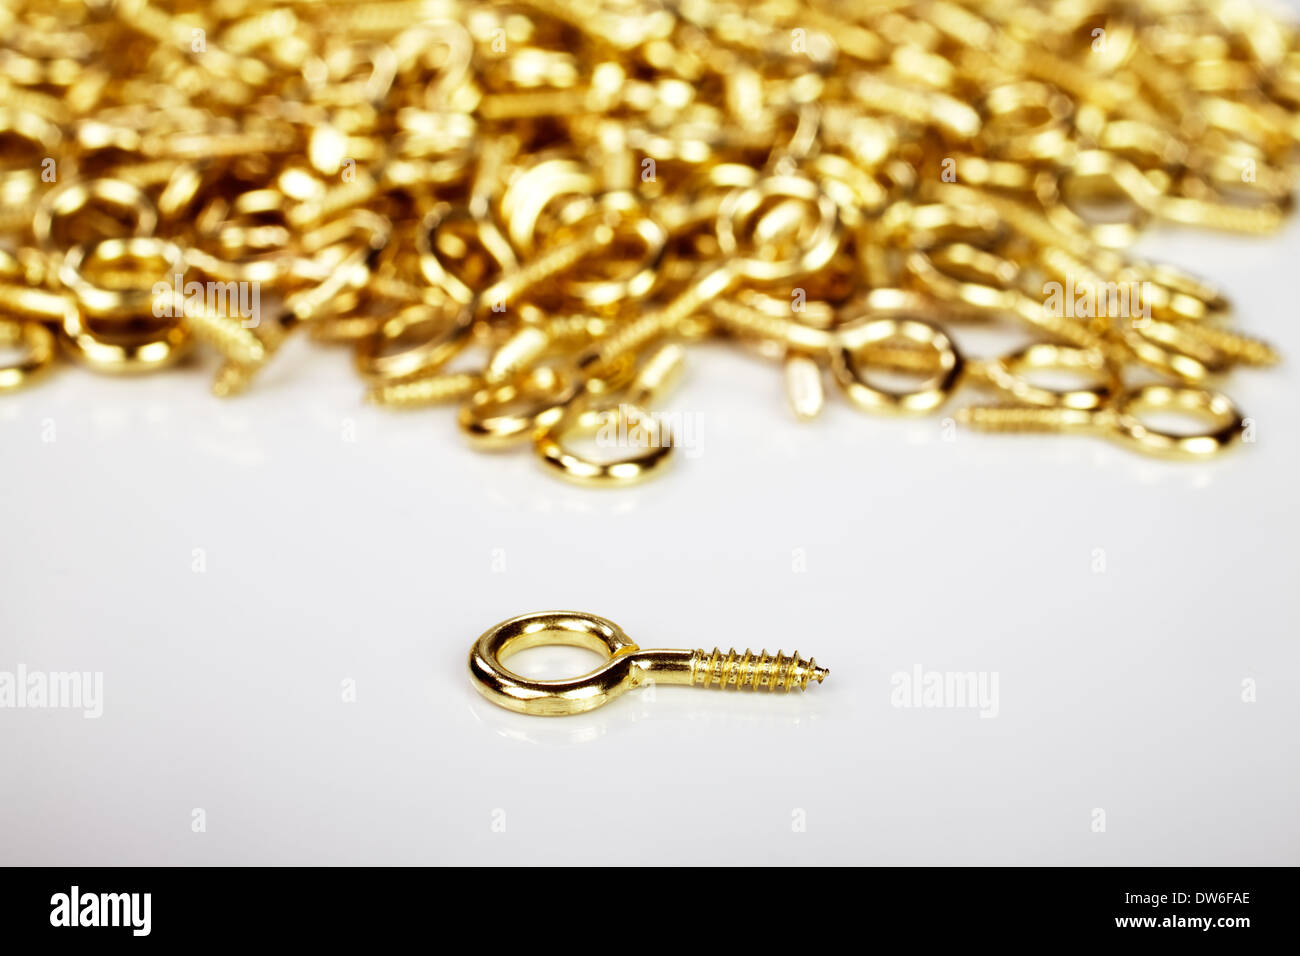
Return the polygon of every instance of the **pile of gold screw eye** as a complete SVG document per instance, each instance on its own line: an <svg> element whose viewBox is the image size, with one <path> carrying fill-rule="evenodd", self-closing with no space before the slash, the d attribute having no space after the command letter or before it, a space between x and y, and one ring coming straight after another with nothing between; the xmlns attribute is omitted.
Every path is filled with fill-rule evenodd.
<svg viewBox="0 0 1300 956"><path fill-rule="evenodd" d="M669 384L690 341L720 337L783 363L791 406L801 418L819 414L826 375L865 410L922 414L940 408L958 387L993 398L957 410L956 422L994 430L1084 430L1120 439L1140 451L1198 458L1217 453L1241 434L1243 417L1212 385L1227 368L1276 362L1271 347L1227 328L1225 299L1198 278L1120 252L1152 220L1246 233L1273 232L1288 213L1300 131L1300 39L1247 0L797 0L722 3L709 0L454 2L4 0L0 12L0 342L21 357L0 370L0 390L22 388L63 354L96 372L144 372L173 365L199 343L223 356L213 391L228 396L248 388L291 333L351 349L372 401L395 408L457 403L461 428L483 447L530 445L558 475L593 483L633 482L670 461L673 441L647 407ZM965 360L949 333L971 322L1024 330L1023 346L1004 356ZM1165 432L1145 423L1154 409L1207 419L1203 433ZM617 434L613 457L575 452L575 436ZM1077 387L1049 388L1042 374L1064 371Z"/></svg>

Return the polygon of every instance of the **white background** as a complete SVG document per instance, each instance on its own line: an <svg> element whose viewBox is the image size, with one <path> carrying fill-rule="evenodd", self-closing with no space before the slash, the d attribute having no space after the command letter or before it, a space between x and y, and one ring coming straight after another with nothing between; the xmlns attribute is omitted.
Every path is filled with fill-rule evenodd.
<svg viewBox="0 0 1300 956"><path fill-rule="evenodd" d="M1163 231L1138 248L1219 282L1236 306L1240 328L1272 340L1288 357L1280 369L1236 372L1221 385L1254 421L1258 441L1212 463L1162 463L1093 437L943 436L942 415L909 421L870 419L835 393L822 419L802 425L786 409L778 367L717 347L692 348L686 380L662 408L691 417L695 445L662 480L605 492L558 484L525 452L488 456L467 447L448 408L401 413L365 406L345 352L293 341L246 397L222 402L208 394L211 360L143 379L115 380L65 365L41 386L0 398L0 670L102 671L104 715L90 720L71 710L0 710L0 864L467 863L1300 864L1300 627L1297 395L1300 334L1295 295L1300 223L1262 241ZM485 628L518 613L560 607L607 615L644 646L798 649L832 669L826 684L788 696L663 687L582 716L548 720L501 711L473 693L465 664L470 645ZM914 669L998 673L998 713L893 707L891 675ZM574 673L589 662L583 651L542 648L513 659L537 677ZM1244 680L1256 682L1257 702L1242 702ZM204 810L207 832L192 832L194 809Z"/></svg>
<svg viewBox="0 0 1300 956"><path fill-rule="evenodd" d="M1164 463L1092 437L942 436L941 416L903 422L860 415L836 392L823 419L800 425L786 409L777 367L718 347L694 348L686 381L664 409L699 416L695 447L667 477L632 490L590 490L557 483L525 452L488 456L465 445L449 408L400 413L363 405L346 354L298 341L246 397L222 402L206 392L211 364L121 381L64 365L48 382L0 402L4 487L0 669L103 671L105 712L97 721L68 710L0 710L0 862L45 864L451 862L713 862L1296 864L1300 859L1298 571L1295 269L1300 229L1285 236L1264 242L1165 233L1143 248L1214 277L1234 299L1242 327L1274 340L1290 358L1281 368L1235 373L1223 385L1256 422L1258 441L1212 463ZM644 646L796 648L832 668L827 683L790 697L663 687L650 699L634 693L590 715L548 720L498 710L472 691L464 660L479 632L509 615L550 608L586 609L612 618ZM999 713L892 707L891 674L924 669L998 672ZM588 663L583 652L556 648L515 658L537 676L561 676ZM1257 681L1257 703L1242 702L1244 679ZM193 809L206 812L207 832L191 832ZM342 681L355 681L356 703L343 702Z"/></svg>

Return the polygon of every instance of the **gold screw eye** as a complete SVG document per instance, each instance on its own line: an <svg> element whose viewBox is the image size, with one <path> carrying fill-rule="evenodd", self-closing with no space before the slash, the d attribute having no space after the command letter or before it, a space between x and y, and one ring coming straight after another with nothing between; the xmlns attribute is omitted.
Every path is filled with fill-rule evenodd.
<svg viewBox="0 0 1300 956"><path fill-rule="evenodd" d="M827 265L839 247L843 233L838 206L811 180L795 176L772 176L761 179L753 186L733 190L720 204L715 223L715 232L721 257L746 278L758 281L771 281L785 279L797 274L816 272ZM757 249L742 253L741 238L751 216L771 201L783 202L795 199L816 209L813 229L800 232L801 239L786 254L776 258L764 258L755 255Z"/></svg>
<svg viewBox="0 0 1300 956"><path fill-rule="evenodd" d="M1016 401L1031 405L1052 406L1088 410L1101 408L1107 405L1122 388L1118 370L1101 350L1078 348L1045 343L1036 343L990 362L973 364L969 370ZM1059 389L1036 385L1027 377L1028 373L1044 371L1077 374L1094 381L1094 385Z"/></svg>
<svg viewBox="0 0 1300 956"><path fill-rule="evenodd" d="M629 655L639 649L616 624L593 614L557 611L528 614L505 621L484 633L471 650L469 664L476 690L492 702L517 712L547 716L575 714L599 707L641 682L641 673L632 668ZM501 662L516 652L546 645L577 646L608 657L604 664L586 674L567 680L530 680L511 671Z"/></svg>
<svg viewBox="0 0 1300 956"><path fill-rule="evenodd" d="M39 247L48 254L55 251L55 223L76 219L90 206L101 203L135 220L131 235L139 237L154 236L158 223L158 215L154 203L142 189L124 180L109 178L102 178L84 181L74 181L59 185L48 192L38 205L31 221L31 231Z"/></svg>
<svg viewBox="0 0 1300 956"><path fill-rule="evenodd" d="M564 478L574 483L597 486L612 486L638 483L658 473L671 462L674 449L671 437L664 426L651 414L632 404L621 404L614 407L573 410L539 433L536 442L536 450L544 464ZM617 458L608 460L594 460L574 452L566 446L566 440L581 433L596 433L598 444L632 450Z"/></svg>
<svg viewBox="0 0 1300 956"><path fill-rule="evenodd" d="M358 372L372 385L407 380L437 371L454 357L468 344L473 320L473 306L467 305L451 310L438 306L416 303L405 307L375 332L358 343L355 354L355 364Z"/></svg>
<svg viewBox="0 0 1300 956"><path fill-rule="evenodd" d="M72 292L87 315L92 317L129 319L151 314L160 294L174 300L184 296L185 258L181 246L154 236L104 239L75 246L68 250L58 273L60 281ZM120 276L129 277L129 284L123 288L109 288L97 283L85 273L90 265L127 269ZM160 286L164 289L161 293L155 290Z"/></svg>
<svg viewBox="0 0 1300 956"><path fill-rule="evenodd" d="M582 713L600 707L629 690L651 681L661 684L775 691L805 690L811 681L822 682L830 671L797 655L761 653L694 649L641 649L614 622L587 612L555 611L530 613L504 621L482 634L469 653L469 669L475 689L494 704L520 713L542 716L560 716ZM578 677L560 680L533 680L507 669L503 661L520 650L549 645L575 646L591 650L607 658L600 666Z"/></svg>
<svg viewBox="0 0 1300 956"><path fill-rule="evenodd" d="M1117 403L1114 426L1118 436L1132 443L1144 452L1168 457L1201 459L1219 454L1240 438L1244 422L1240 413L1227 397L1219 393L1200 388L1162 385L1146 385L1124 394ZM1188 414L1205 420L1207 424L1203 430L1184 433L1167 431L1145 424L1141 418L1144 413L1166 411Z"/></svg>
<svg viewBox="0 0 1300 956"><path fill-rule="evenodd" d="M1197 387L1158 385L1147 385L1117 394L1108 405L1092 411L1065 407L1003 406L966 407L957 411L957 420L976 429L994 432L1074 432L1099 435L1118 441L1146 454L1168 458L1203 459L1221 454L1241 437L1244 421L1240 413L1225 395ZM1204 419L1207 423L1203 429L1184 432L1167 431L1145 423L1142 416L1152 413L1170 412Z"/></svg>
<svg viewBox="0 0 1300 956"><path fill-rule="evenodd" d="M945 403L960 379L964 361L953 342L937 327L920 319L868 315L864 319L838 330L839 345L831 351L832 372L838 385L855 404L868 411L901 414L919 414L931 411ZM858 352L895 340L930 351L934 356L934 371L917 387L909 390L891 389L869 383L866 378L867 366L856 357Z"/></svg>
<svg viewBox="0 0 1300 956"><path fill-rule="evenodd" d="M163 322L152 329L137 330L126 328L102 331L93 328L77 307L68 310L62 325L64 348L75 361L98 372L129 375L155 371L174 365L188 354L193 344L193 336L183 321Z"/></svg>
<svg viewBox="0 0 1300 956"><path fill-rule="evenodd" d="M462 430L476 447L495 450L512 447L547 429L561 419L569 405L581 399L584 390L568 374L546 366L537 366L513 381L497 385L489 385L474 394L460 409L458 422Z"/></svg>

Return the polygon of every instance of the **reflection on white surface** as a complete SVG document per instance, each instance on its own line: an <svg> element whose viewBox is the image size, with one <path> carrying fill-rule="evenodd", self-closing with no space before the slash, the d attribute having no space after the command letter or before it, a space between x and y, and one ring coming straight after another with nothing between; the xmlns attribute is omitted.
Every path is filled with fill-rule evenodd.
<svg viewBox="0 0 1300 956"><path fill-rule="evenodd" d="M470 711L479 724L504 738L549 747L570 747L584 745L606 736L627 732L633 724L660 721L685 721L697 726L732 729L758 733L796 728L821 719L822 711L811 697L816 691L803 695L807 699L779 698L773 701L768 693L710 691L699 688L667 687L654 689L640 688L630 691L603 707L581 714L550 718L514 713L479 697L470 703ZM711 706L708 699L719 694L738 695L746 702L744 706Z"/></svg>
<svg viewBox="0 0 1300 956"><path fill-rule="evenodd" d="M518 473L498 480L490 480L485 484L484 493L489 506L506 512L526 511L538 514L573 514L614 516L631 514L637 510L645 493L642 488L635 486L620 488L588 488L567 485L548 475L544 475L547 485L532 488L533 482L520 482ZM529 449L523 448L511 455L515 472L523 465L538 474L542 474L540 465L532 460Z"/></svg>
<svg viewBox="0 0 1300 956"><path fill-rule="evenodd" d="M1259 244L1180 236L1165 258L1211 274L1234 300L1242 329L1275 342L1289 361L1278 369L1242 370L1221 385L1258 425L1258 441L1205 464L1146 459L1102 438L942 434L942 415L903 421L859 414L831 389L824 418L805 426L791 420L774 365L694 348L671 410L707 418L697 449L660 480L610 493L557 483L524 450L493 456L468 448L448 407L399 414L365 405L345 352L302 347L239 400L214 399L204 366L123 382L63 366L35 389L0 398L4 546L0 548L0 671L18 664L107 675L103 718L0 712L0 861L20 863L590 862L577 835L637 818L639 862L1294 864L1300 840L1300 770L1277 747L1300 722L1300 510L1290 506L1300 465L1300 327L1290 306L1300 223L1281 241ZM642 646L796 648L832 669L825 685L787 696L659 687L653 700L634 692L591 714L548 720L509 713L479 698L468 683L464 655L483 629L514 614L561 606L614 619ZM890 673L918 662L933 670L1000 673L1004 700L997 717L890 707ZM209 811L206 834L189 831L193 807ZM338 701L341 679L357 679L357 702ZM1097 806L1112 824L1103 835L1088 826ZM506 832L488 828L494 808L508 811ZM1244 679L1257 681L1257 700L1242 700ZM807 830L791 830L793 811L806 811Z"/></svg>

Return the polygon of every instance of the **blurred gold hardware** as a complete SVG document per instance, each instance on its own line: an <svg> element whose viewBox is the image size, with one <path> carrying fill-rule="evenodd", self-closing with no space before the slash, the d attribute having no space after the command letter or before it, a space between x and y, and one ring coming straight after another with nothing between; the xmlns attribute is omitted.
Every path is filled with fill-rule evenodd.
<svg viewBox="0 0 1300 956"><path fill-rule="evenodd" d="M902 414L916 414L932 411L944 403L957 385L963 370L963 359L950 338L934 324L909 316L911 309L870 309L862 318L837 329L838 344L831 352L831 365L834 378L849 399L866 411ZM897 342L930 351L934 355L933 372L915 388L903 391L872 384L866 378L866 367L857 354L889 342Z"/></svg>
<svg viewBox="0 0 1300 956"><path fill-rule="evenodd" d="M719 297L710 302L708 307L712 317L722 329L737 335L747 336L778 343L792 349L801 349L816 353L826 352L836 344L836 336L834 332L808 325L789 316L775 315L740 301Z"/></svg>
<svg viewBox="0 0 1300 956"><path fill-rule="evenodd" d="M539 366L519 376L513 381L479 390L461 407L458 419L461 428L476 446L487 449L504 449L543 431L560 420L571 403L581 394L581 390L571 377L553 368Z"/></svg>
<svg viewBox="0 0 1300 956"><path fill-rule="evenodd" d="M1267 342L1206 323L1188 323L1180 326L1181 330L1193 339L1199 341L1228 360L1256 366L1269 366L1277 364L1281 361L1281 355Z"/></svg>
<svg viewBox="0 0 1300 956"><path fill-rule="evenodd" d="M53 292L33 286L26 286L3 282L0 286L0 309L28 318L46 321L60 321L69 309L77 307L74 298L65 292Z"/></svg>
<svg viewBox="0 0 1300 956"><path fill-rule="evenodd" d="M82 182L72 182L56 187L46 194L37 208L31 222L31 232L40 247L48 251L54 251L56 222L79 216L90 205L100 201L134 217L133 235L138 237L154 235L158 222L157 212L152 202L140 188L122 180L103 178Z"/></svg>
<svg viewBox="0 0 1300 956"><path fill-rule="evenodd" d="M504 383L534 363L551 344L551 337L545 329L535 326L524 326L518 330L495 350L489 359L482 377L485 383L492 385Z"/></svg>
<svg viewBox="0 0 1300 956"><path fill-rule="evenodd" d="M592 407L568 406L555 422L540 430L536 439L536 450L544 464L565 479L578 484L597 486L627 485L642 481L658 473L671 461L674 449L671 436L653 415L632 404L620 404L612 407ZM565 440L576 433L613 434L603 444L631 450L611 460L595 459L572 452Z"/></svg>
<svg viewBox="0 0 1300 956"><path fill-rule="evenodd" d="M212 393L218 397L232 397L243 393L249 387L256 370L249 366L243 365L233 361L226 361L220 366L211 386Z"/></svg>
<svg viewBox="0 0 1300 956"><path fill-rule="evenodd" d="M369 401L385 406L411 408L464 400L481 391L487 384L482 376L474 373L444 373L411 380L373 386L365 395Z"/></svg>
<svg viewBox="0 0 1300 956"><path fill-rule="evenodd" d="M58 273L59 280L73 293L85 314L99 318L133 318L153 313L153 307L158 296L155 287L161 284L166 290L162 295L172 298L183 295L184 253L176 243L151 237L108 238L74 246L67 251ZM86 278L85 267L92 261L101 266L119 266L127 261L141 264L151 260L159 264L159 268L146 272L127 270L132 280L130 286L123 288L105 288Z"/></svg>
<svg viewBox="0 0 1300 956"><path fill-rule="evenodd" d="M578 359L579 367L597 377L621 358L661 335L669 334L746 279L762 282L775 281L822 268L830 259L838 245L840 224L836 205L809 180L793 177L772 177L750 188L732 190L719 206L715 221L715 233L719 251L725 258L700 270L687 286L662 307L628 323ZM766 256L760 248L742 256L740 229L765 200L780 196L815 205L817 213L811 232L796 237L785 251Z"/></svg>
<svg viewBox="0 0 1300 956"><path fill-rule="evenodd" d="M364 0L354 5L248 0L214 6L116 2L82 10L15 0L0 15L0 310L20 358L2 380L22 385L55 360L40 330L49 329L74 361L113 373L169 367L197 344L221 357L212 392L230 397L249 388L292 330L350 350L370 402L399 409L454 402L461 430L481 448L530 447L557 476L615 486L665 469L674 445L650 407L680 368L685 345L714 337L779 363L795 417L813 419L826 403L825 372L857 407L914 414L938 408L964 383L1016 404L961 412L974 426L1092 428L1142 450L1203 457L1228 447L1210 432L1182 442L1133 422L1144 408L1200 413L1228 429L1236 412L1203 386L1236 367L1277 364L1275 348L1230 326L1231 306L1208 282L1122 252L1155 221L1257 234L1275 230L1291 212L1300 137L1300 32L1243 2L1136 3L904 0L879 5L571 2ZM1028 341L1009 355L967 361L956 345L973 324L1021 328ZM273 319L232 315L212 302L234 290L259 293ZM616 435L615 461L581 452L581 434L595 430L597 447Z"/></svg>
<svg viewBox="0 0 1300 956"><path fill-rule="evenodd" d="M468 665L475 689L493 704L524 714L543 716L575 715L600 707L627 691L651 682L695 687L776 691L806 690L810 681L822 682L830 671L797 654L777 654L712 650L653 650L640 648L613 622L586 612L556 611L525 614L505 621L486 631L471 648ZM502 661L521 651L550 644L581 647L608 658L602 665L583 675L565 680L533 680L509 670Z"/></svg>
<svg viewBox="0 0 1300 956"><path fill-rule="evenodd" d="M1217 197L1203 198L1171 194L1149 174L1144 174L1140 168L1115 154L1100 150L1087 150L1078 154L1059 178L1043 177L1040 198L1054 216L1068 228L1088 232L1103 246L1120 249L1130 244L1147 216L1179 223L1229 231L1257 234L1277 231L1284 220L1287 210L1275 202L1265 201L1250 205L1233 203ZM1132 204L1130 219L1087 223L1071 205L1076 184L1093 183L1082 195L1121 196Z"/></svg>
<svg viewBox="0 0 1300 956"><path fill-rule="evenodd" d="M590 386L565 402L561 414L549 413L535 430L535 448L544 466L573 483L595 486L632 485L661 472L671 463L675 448L672 434L659 418L647 410L649 404L666 394L680 379L685 351L679 344L670 343L660 346L631 377L624 387L619 379L603 382L604 388ZM594 458L572 451L567 442L571 437L585 433L594 435L597 447L604 453L612 449L622 453Z"/></svg>
<svg viewBox="0 0 1300 956"><path fill-rule="evenodd" d="M74 360L96 371L112 374L136 374L154 371L172 366L189 352L194 340L189 327L179 320L138 320L151 328L115 328L110 331L97 331L75 306L67 311L62 326L64 347Z"/></svg>
<svg viewBox="0 0 1300 956"><path fill-rule="evenodd" d="M785 358L784 365L786 392L790 406L796 417L802 420L810 420L817 417L824 407L825 395L821 367L816 360L806 355L790 354Z"/></svg>
<svg viewBox="0 0 1300 956"><path fill-rule="evenodd" d="M682 374L686 352L680 344L671 343L661 346L650 356L636 373L627 388L627 400L630 405L643 407L660 398L677 385Z"/></svg>
<svg viewBox="0 0 1300 956"><path fill-rule="evenodd" d="M23 353L17 361L0 367L0 392L13 391L31 384L51 368L56 354L54 334L38 322L29 320L19 321L8 319L0 319L0 346L13 349L20 349Z"/></svg>
<svg viewBox="0 0 1300 956"><path fill-rule="evenodd" d="M214 347L229 361L244 367L250 371L259 367L269 359L278 343L260 335L240 317L213 312L201 304L186 303L183 313L186 325L198 340Z"/></svg>
<svg viewBox="0 0 1300 956"><path fill-rule="evenodd" d="M426 375L442 367L466 345L472 327L473 309L471 305L461 306L449 315L446 308L416 303L406 306L374 335L362 341L356 350L356 368L361 375L372 381L393 381Z"/></svg>
<svg viewBox="0 0 1300 956"><path fill-rule="evenodd" d="M917 250L906 256L906 267L923 289L939 300L953 303L961 310L994 317L1003 316L1013 318L1050 337L1081 348L1101 348L1101 339L1087 324L1054 312L1047 307L1044 301L1031 295L1021 287L1019 266L1009 260L984 252L964 262L951 257L956 248L972 248L957 244L929 252ZM955 277L940 265L954 266L968 272L985 271L986 275ZM950 258L945 263L941 254L946 251Z"/></svg>
<svg viewBox="0 0 1300 956"><path fill-rule="evenodd" d="M1096 409L1108 404L1122 389L1119 368L1101 351L1039 342L998 357L964 361L961 380L996 391L1012 401L1025 405L1079 409ZM868 345L860 351L866 364L871 367L921 375L934 375L944 353L914 344L897 346ZM1036 384L1035 375L1045 373L1060 373L1092 383L1067 388Z"/></svg>
<svg viewBox="0 0 1300 956"><path fill-rule="evenodd" d="M1026 405L1083 410L1099 409L1107 405L1122 389L1119 370L1102 351L1043 343L1035 343L1010 354L994 359L966 363L966 375L1004 394L1012 400ZM1042 371L1074 373L1096 383L1090 386L1059 389L1035 384L1029 374Z"/></svg>
<svg viewBox="0 0 1300 956"><path fill-rule="evenodd" d="M1221 394L1194 387L1158 385L1147 385L1117 395L1109 405L1095 410L1061 407L1000 406L968 407L957 410L957 421L980 430L1003 432L1037 432L1070 431L1097 434L1112 438L1145 453L1164 457L1202 459L1218 454L1240 438L1244 421L1232 402ZM1171 410L1201 417L1209 422L1205 431L1184 433L1164 431L1143 424L1140 416L1144 411L1166 412Z"/></svg>

